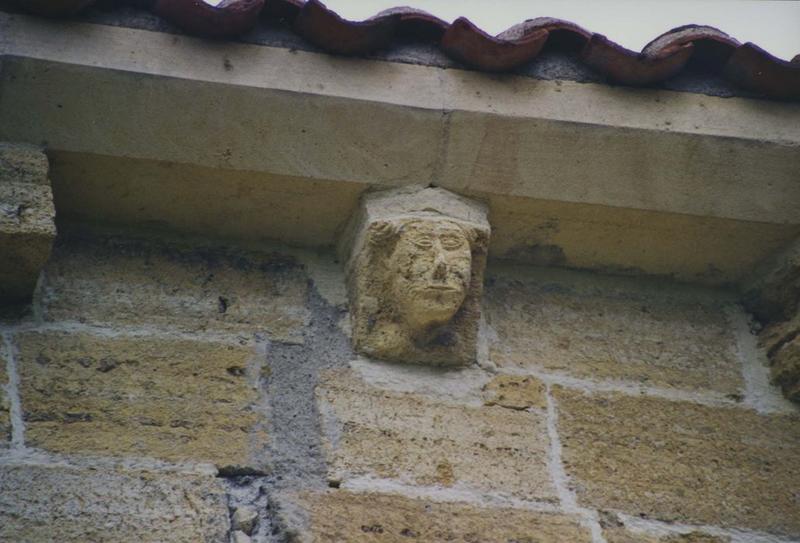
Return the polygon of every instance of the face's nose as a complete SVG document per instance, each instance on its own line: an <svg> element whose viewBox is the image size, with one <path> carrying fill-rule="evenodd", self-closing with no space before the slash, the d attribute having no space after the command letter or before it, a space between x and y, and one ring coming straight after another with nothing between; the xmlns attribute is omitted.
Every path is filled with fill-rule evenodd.
<svg viewBox="0 0 800 543"><path fill-rule="evenodd" d="M447 268L447 264L444 256L444 252L441 247L437 245L435 248L436 252L436 255L434 259L433 278L434 280L438 280L440 281L446 279Z"/></svg>

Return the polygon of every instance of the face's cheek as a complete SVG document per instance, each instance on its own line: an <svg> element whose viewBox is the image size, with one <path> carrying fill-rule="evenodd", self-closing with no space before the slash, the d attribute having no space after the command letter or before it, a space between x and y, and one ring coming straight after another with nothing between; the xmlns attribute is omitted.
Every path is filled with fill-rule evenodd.
<svg viewBox="0 0 800 543"><path fill-rule="evenodd" d="M471 257L471 253L467 248L467 250L455 252L448 257L448 269L450 280L459 284L465 289L469 286L471 274L471 265L472 261Z"/></svg>

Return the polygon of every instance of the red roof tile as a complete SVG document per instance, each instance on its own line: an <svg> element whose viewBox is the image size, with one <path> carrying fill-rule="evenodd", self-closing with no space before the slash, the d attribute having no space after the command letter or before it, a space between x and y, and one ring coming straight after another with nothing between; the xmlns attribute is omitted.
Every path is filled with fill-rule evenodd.
<svg viewBox="0 0 800 543"><path fill-rule="evenodd" d="M436 43L446 55L476 69L494 72L509 71L532 61L545 49L574 51L582 62L616 82L631 85L654 84L676 75L690 64L710 73L718 74L742 88L775 98L800 100L800 54L791 63L777 58L750 43L743 44L717 29L705 26L692 25L676 28L654 39L639 53L627 49L598 34L592 33L570 22L549 18L538 18L521 23L496 36L489 35L465 18L459 18L451 24L422 11L404 7L387 10L367 20L358 22L345 20L316 0L225 0L217 6L211 6L200 0L135 0L139 4L145 3L153 11L193 35L217 38L241 35L255 26L260 17L281 20L307 41L330 53L358 55L389 47L396 38ZM68 16L92 4L97 0L16 0L26 10L48 16Z"/></svg>

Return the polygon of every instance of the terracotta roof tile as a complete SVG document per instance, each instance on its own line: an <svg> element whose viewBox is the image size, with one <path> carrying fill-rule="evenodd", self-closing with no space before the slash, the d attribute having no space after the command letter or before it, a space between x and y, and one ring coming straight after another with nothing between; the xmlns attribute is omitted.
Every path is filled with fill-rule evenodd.
<svg viewBox="0 0 800 543"><path fill-rule="evenodd" d="M361 55L389 47L397 39L435 43L449 57L475 69L494 72L509 71L532 61L544 50L573 51L583 63L615 82L631 85L646 85L660 82L674 76L689 66L720 76L749 91L780 99L800 99L800 55L789 62L776 58L752 43L742 44L719 30L707 26L691 25L676 28L654 39L640 52L631 51L598 34L592 33L571 22L548 18L538 18L521 23L496 36L491 36L465 18L459 18L451 24L420 10L402 7L387 10L363 21L347 21L317 0L225 0L216 7L199 0L117 0L121 3L133 3L143 5L191 34L206 37L221 38L241 35L255 26L260 17L282 21L305 40L328 52L349 55ZM67 16L86 8L98 0L16 0L25 10L48 16Z"/></svg>

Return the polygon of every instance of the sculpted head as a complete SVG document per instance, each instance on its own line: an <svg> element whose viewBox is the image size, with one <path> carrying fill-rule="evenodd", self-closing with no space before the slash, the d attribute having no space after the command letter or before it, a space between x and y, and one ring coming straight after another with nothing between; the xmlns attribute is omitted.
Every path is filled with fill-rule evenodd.
<svg viewBox="0 0 800 543"><path fill-rule="evenodd" d="M489 231L485 206L441 189L415 188L370 194L364 200L359 218L352 226L347 270L354 343L356 350L374 358L441 365L458 365L474 361L482 282Z"/></svg>
<svg viewBox="0 0 800 543"><path fill-rule="evenodd" d="M462 228L456 223L445 220L417 219L402 225L388 263L390 268L391 295L399 314L403 318L413 334L418 336L433 328L443 326L452 319L464 301L469 288L472 260L470 242Z"/></svg>

